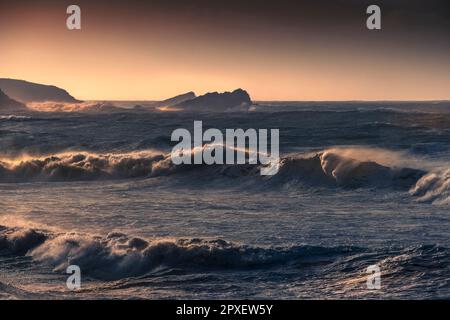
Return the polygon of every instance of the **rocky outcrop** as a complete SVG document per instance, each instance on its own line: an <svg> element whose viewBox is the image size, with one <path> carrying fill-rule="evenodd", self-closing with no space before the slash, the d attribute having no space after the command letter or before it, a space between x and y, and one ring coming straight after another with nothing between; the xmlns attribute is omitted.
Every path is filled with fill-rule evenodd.
<svg viewBox="0 0 450 320"><path fill-rule="evenodd" d="M174 97L167 99L163 101L158 102L157 105L159 107L165 107L165 106L169 107L174 106L181 103L192 100L196 98L196 96L194 92L189 92L187 93L178 95Z"/></svg>
<svg viewBox="0 0 450 320"><path fill-rule="evenodd" d="M191 100L185 101L174 106L182 109L186 111L208 111L217 112L235 110L247 110L252 104L252 102L249 95L246 91L241 89L236 90L232 92L217 93L219 92L208 93Z"/></svg>
<svg viewBox="0 0 450 320"><path fill-rule="evenodd" d="M50 101L53 102L76 103L82 102L73 97L65 90L55 86L45 85L19 80L2 78L0 81L0 90L13 99L23 103L36 102L46 102Z"/></svg>
<svg viewBox="0 0 450 320"><path fill-rule="evenodd" d="M12 99L8 96L2 91L0 89L0 113L22 112L27 111L27 109L25 105L19 102Z"/></svg>

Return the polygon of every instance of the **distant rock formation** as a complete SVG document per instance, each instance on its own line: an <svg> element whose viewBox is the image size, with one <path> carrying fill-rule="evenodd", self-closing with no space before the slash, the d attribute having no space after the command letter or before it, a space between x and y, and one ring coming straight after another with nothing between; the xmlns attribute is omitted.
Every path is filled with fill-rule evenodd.
<svg viewBox="0 0 450 320"><path fill-rule="evenodd" d="M192 100L196 98L196 94L193 92L187 92L189 93L181 94L176 96L157 103L159 107L170 107L187 101Z"/></svg>
<svg viewBox="0 0 450 320"><path fill-rule="evenodd" d="M186 111L205 111L218 112L236 110L247 110L252 104L252 102L249 95L246 91L241 89L236 90L232 92L217 93L219 92L208 93L193 99L176 104L175 107L180 108Z"/></svg>
<svg viewBox="0 0 450 320"><path fill-rule="evenodd" d="M23 104L19 102L12 99L8 96L1 90L0 91L0 113L22 112L24 112L28 110L26 106Z"/></svg>
<svg viewBox="0 0 450 320"><path fill-rule="evenodd" d="M133 109L135 111L154 111L159 109L170 110L170 108L176 105L196 98L196 97L195 93L191 91L187 93L181 94L171 98L162 101L158 101L154 102L149 105L145 106L139 105L134 106Z"/></svg>
<svg viewBox="0 0 450 320"><path fill-rule="evenodd" d="M36 102L45 102L49 101L54 102L74 103L78 103L82 102L73 97L66 91L57 87L53 86L38 84L25 81L21 80L9 79L2 78L0 81L0 90L4 91L8 96L14 99L23 103Z"/></svg>

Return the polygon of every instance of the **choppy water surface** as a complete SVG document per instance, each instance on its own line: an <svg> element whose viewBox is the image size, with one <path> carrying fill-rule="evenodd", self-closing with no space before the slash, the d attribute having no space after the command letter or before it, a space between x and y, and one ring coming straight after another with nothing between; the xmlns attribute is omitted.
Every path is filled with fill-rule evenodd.
<svg viewBox="0 0 450 320"><path fill-rule="evenodd" d="M6 115L0 118L0 298L285 298L289 299L306 298L450 298L450 292L450 190L450 105L446 103L361 103L281 104L259 107L256 112L211 114L133 112L97 115L34 113L26 116ZM279 174L264 178L252 166L174 166L168 158L172 145L169 134L178 127L193 129L193 120L202 120L205 128L279 128L282 160ZM75 293L67 291L65 269L70 264L80 265L82 272L82 290ZM378 264L382 271L382 289L374 291L366 289L366 267Z"/></svg>

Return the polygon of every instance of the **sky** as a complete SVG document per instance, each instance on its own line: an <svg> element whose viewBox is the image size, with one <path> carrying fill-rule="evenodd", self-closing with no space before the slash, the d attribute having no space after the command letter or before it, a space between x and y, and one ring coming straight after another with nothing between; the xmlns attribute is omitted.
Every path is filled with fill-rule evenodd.
<svg viewBox="0 0 450 320"><path fill-rule="evenodd" d="M213 91L228 91L238 88L246 89L254 100L297 100L450 100L450 0L419 0L336 0L332 1L272 0L127 0L88 0L0 0L0 77L15 78L62 87L81 100L159 100L190 91L200 94ZM82 15L82 30L70 31L66 29L66 8L71 4L80 5ZM367 30L366 25L366 8L371 4L380 5L382 17L382 30Z"/></svg>

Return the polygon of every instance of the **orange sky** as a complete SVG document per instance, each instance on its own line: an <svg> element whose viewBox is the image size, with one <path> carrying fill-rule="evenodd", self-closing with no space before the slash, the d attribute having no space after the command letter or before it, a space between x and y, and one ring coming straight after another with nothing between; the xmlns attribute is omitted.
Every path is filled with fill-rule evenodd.
<svg viewBox="0 0 450 320"><path fill-rule="evenodd" d="M119 10L82 6L82 31L68 31L65 27L65 2L41 7L37 5L10 5L3 3L0 8L0 77L23 79L38 83L53 84L63 88L79 99L96 100L152 100L163 99L191 90L199 94L211 91L232 90L239 87L246 89L254 100L441 100L450 99L450 64L448 60L448 46L439 51L406 40L399 44L392 40L359 28L361 22L357 20L341 29L324 27L320 33L306 27L307 32L293 32L288 25L248 23L227 21L215 24L211 20L193 21L190 15L174 16L164 11L146 15L129 9ZM437 38L437 48L441 39Z"/></svg>

